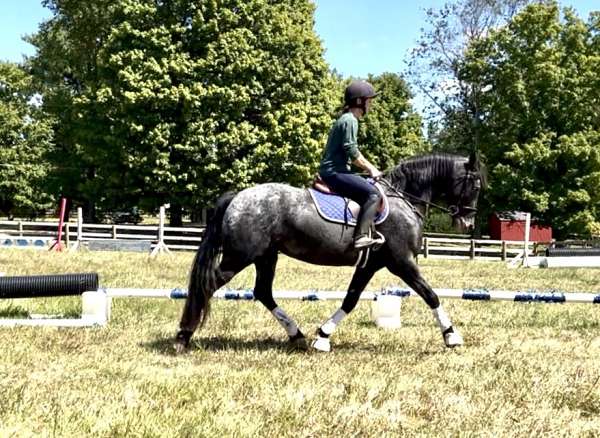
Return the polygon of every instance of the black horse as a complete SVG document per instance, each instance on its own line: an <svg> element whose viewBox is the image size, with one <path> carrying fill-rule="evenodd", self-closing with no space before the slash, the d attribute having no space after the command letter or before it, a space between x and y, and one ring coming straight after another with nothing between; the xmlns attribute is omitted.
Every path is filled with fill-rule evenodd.
<svg viewBox="0 0 600 438"><path fill-rule="evenodd" d="M254 295L275 317L286 330L293 346L304 349L308 346L304 336L295 323L273 300L272 285L279 252L309 263L333 266L356 266L360 254L353 247L353 229L345 225L328 222L321 218L308 191L282 184L270 183L246 189L237 194L227 193L220 197L194 261L190 277L188 294L175 343L176 350L180 352L187 348L194 331L205 322L209 311L209 301L216 290L226 284L239 272L252 263L256 269ZM415 258L420 248L424 215L432 201L445 201L456 228L462 231L472 227L479 192L485 184L485 169L473 153L469 158L439 153L406 160L384 175L390 213L387 219L376 228L385 238L385 243L356 269L341 308L320 327L313 345L317 350L330 351L329 337L339 322L354 309L362 292L374 274L383 267L398 276L421 296L432 310L448 347L460 345L464 342L443 309L436 294L420 274Z"/></svg>

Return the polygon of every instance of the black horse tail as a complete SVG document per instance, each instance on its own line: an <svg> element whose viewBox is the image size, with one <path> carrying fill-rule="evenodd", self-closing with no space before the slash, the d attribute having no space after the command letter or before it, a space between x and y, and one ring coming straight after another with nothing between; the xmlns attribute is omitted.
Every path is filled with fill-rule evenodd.
<svg viewBox="0 0 600 438"><path fill-rule="evenodd" d="M202 327L207 319L210 309L210 300L214 292L219 286L217 283L217 272L219 260L222 249L223 238L222 233L222 223L225 212L227 208L235 196L235 192L227 192L218 199L212 216L208 221L203 239L194 260L189 282L188 293L188 297L184 314L184 320L189 312L193 315L199 315L199 327ZM188 306L193 308L188 309Z"/></svg>

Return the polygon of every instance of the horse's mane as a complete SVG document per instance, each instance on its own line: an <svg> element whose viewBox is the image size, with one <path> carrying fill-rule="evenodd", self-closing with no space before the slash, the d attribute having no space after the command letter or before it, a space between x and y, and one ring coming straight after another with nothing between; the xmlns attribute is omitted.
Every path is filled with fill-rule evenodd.
<svg viewBox="0 0 600 438"><path fill-rule="evenodd" d="M435 153L424 155L410 158L402 161L387 173L391 184L403 190L407 179L418 186L431 183L434 178L439 179L451 178L454 171L454 164L459 161L465 161L469 158L461 156L445 153ZM487 184L487 177L484 164L480 163L480 172L481 183L484 188Z"/></svg>

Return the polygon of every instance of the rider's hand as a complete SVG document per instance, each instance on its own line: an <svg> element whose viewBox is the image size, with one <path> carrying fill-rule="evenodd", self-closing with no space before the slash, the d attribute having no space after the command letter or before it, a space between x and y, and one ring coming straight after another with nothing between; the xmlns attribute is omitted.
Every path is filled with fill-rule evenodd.
<svg viewBox="0 0 600 438"><path fill-rule="evenodd" d="M369 173L372 178L376 180L382 177L383 175L381 171L380 171L376 168L372 168Z"/></svg>

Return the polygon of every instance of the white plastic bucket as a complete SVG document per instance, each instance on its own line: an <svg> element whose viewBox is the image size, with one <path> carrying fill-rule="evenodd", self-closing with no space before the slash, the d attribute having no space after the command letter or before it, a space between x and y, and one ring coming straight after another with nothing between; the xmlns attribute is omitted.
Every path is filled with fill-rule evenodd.
<svg viewBox="0 0 600 438"><path fill-rule="evenodd" d="M84 292L82 295L82 319L88 319L96 321L100 325L105 325L110 318L111 300L107 295L107 294L101 291L94 291L92 292Z"/></svg>
<svg viewBox="0 0 600 438"><path fill-rule="evenodd" d="M381 294L377 296L376 300L372 304L372 316L376 325L379 327L386 329L397 329L401 327L401 319L400 315L402 298L398 296Z"/></svg>

